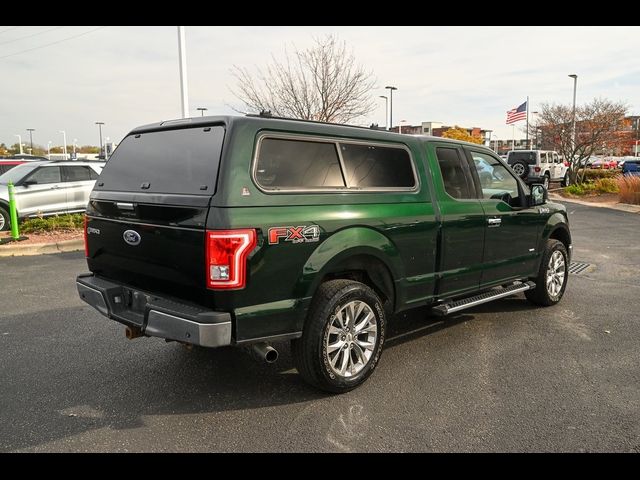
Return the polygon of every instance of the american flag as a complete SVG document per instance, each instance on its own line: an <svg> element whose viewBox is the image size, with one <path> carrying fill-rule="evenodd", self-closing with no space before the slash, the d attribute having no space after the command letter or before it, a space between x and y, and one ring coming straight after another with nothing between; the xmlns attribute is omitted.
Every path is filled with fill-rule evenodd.
<svg viewBox="0 0 640 480"><path fill-rule="evenodd" d="M526 101L516 108L512 109L507 112L506 124L511 124L516 122L522 120L526 119L527 111L527 103Z"/></svg>

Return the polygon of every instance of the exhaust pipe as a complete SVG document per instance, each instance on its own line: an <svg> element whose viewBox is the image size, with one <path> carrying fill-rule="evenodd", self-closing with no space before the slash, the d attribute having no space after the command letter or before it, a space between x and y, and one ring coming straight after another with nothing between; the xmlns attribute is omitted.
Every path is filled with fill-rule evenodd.
<svg viewBox="0 0 640 480"><path fill-rule="evenodd" d="M278 351L271 346L266 343L257 343L252 345L251 346L251 350L254 356L256 356L259 360L264 361L270 364L276 362L279 356Z"/></svg>
<svg viewBox="0 0 640 480"><path fill-rule="evenodd" d="M142 332L139 328L126 326L125 330L125 334L127 339L131 340L137 338L144 336Z"/></svg>

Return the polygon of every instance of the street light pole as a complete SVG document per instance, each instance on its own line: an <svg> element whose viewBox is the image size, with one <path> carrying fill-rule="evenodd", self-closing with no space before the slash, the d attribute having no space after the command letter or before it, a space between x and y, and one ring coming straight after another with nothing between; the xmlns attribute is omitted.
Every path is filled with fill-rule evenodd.
<svg viewBox="0 0 640 480"><path fill-rule="evenodd" d="M23 155L23 150L21 136L20 134L13 134L18 137L19 141L19 154L22 155Z"/></svg>
<svg viewBox="0 0 640 480"><path fill-rule="evenodd" d="M66 132L64 131L60 131L58 132L63 134L63 154L65 155L65 159L66 161L67 149Z"/></svg>
<svg viewBox="0 0 640 480"><path fill-rule="evenodd" d="M392 118L393 110L393 91L398 89L394 86L386 86L385 89L389 89L390 90L389 99L389 126L388 130L391 130L393 126Z"/></svg>
<svg viewBox="0 0 640 480"><path fill-rule="evenodd" d="M34 130L35 132L35 129L31 128L27 128L29 129L25 129L29 132L30 138L31 153L33 154L33 140L32 135Z"/></svg>
<svg viewBox="0 0 640 480"><path fill-rule="evenodd" d="M205 116L204 115L204 112L208 110L208 108L204 107L197 107L197 110L200 111L201 111L201 117Z"/></svg>
<svg viewBox="0 0 640 480"><path fill-rule="evenodd" d="M388 119L388 97L383 95L381 95L378 97L385 99L385 129L387 129Z"/></svg>
<svg viewBox="0 0 640 480"><path fill-rule="evenodd" d="M47 149L47 157L50 161L50 148L52 143L51 139L49 142L48 140Z"/></svg>
<svg viewBox="0 0 640 480"><path fill-rule="evenodd" d="M577 74L570 74L569 77L574 79L573 97L572 118L572 135L571 139L572 143L571 142L572 148L572 155L576 154L575 153L575 148L576 126L576 100L577 82L577 78L578 78Z"/></svg>
<svg viewBox="0 0 640 480"><path fill-rule="evenodd" d="M102 126L103 124L104 126L104 122L95 122L95 124L99 126L100 145L100 147L99 156L102 151L103 147Z"/></svg>
<svg viewBox="0 0 640 480"><path fill-rule="evenodd" d="M188 100L187 71L185 45L185 33L184 26L178 26L178 37L179 61L181 96L182 118L189 118Z"/></svg>
<svg viewBox="0 0 640 480"><path fill-rule="evenodd" d="M76 145L77 139L74 138L73 141L73 153L75 159L76 153Z"/></svg>

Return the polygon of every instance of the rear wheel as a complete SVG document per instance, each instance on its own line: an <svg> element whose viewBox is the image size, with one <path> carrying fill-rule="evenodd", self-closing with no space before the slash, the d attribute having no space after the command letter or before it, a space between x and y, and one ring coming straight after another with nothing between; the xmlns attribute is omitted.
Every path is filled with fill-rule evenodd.
<svg viewBox="0 0 640 480"><path fill-rule="evenodd" d="M543 185L548 191L550 184L550 177L548 173L546 173L543 178Z"/></svg>
<svg viewBox="0 0 640 480"><path fill-rule="evenodd" d="M332 280L322 284L314 297L301 338L292 341L292 354L298 371L307 382L319 389L335 393L342 393L352 390L364 382L373 372L380 358L385 337L386 321L383 305L377 294L369 287L359 282L348 280Z"/></svg>
<svg viewBox="0 0 640 480"><path fill-rule="evenodd" d="M563 243L554 239L548 239L542 258L540 268L536 280L536 289L525 291L525 295L528 300L535 304L545 306L549 306L557 304L561 299L565 291L568 279L568 253Z"/></svg>
<svg viewBox="0 0 640 480"><path fill-rule="evenodd" d="M9 230L10 226L10 218L8 212L2 207L0 207L0 231L2 231Z"/></svg>
<svg viewBox="0 0 640 480"><path fill-rule="evenodd" d="M561 186L564 187L568 186L569 184L569 180L568 173L565 173L565 174L561 182Z"/></svg>

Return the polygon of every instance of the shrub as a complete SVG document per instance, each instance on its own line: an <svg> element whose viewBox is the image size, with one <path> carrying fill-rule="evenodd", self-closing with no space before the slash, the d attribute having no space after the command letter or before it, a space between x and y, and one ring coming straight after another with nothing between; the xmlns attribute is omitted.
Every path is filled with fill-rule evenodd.
<svg viewBox="0 0 640 480"><path fill-rule="evenodd" d="M598 193L619 193L619 188L618 183L616 178L600 178L593 183L594 190Z"/></svg>
<svg viewBox="0 0 640 480"><path fill-rule="evenodd" d="M621 176L617 178L617 182L619 189L619 194L620 202L640 205L640 176Z"/></svg>
<svg viewBox="0 0 640 480"><path fill-rule="evenodd" d="M619 170L613 169L586 169L584 179L586 181L594 181L598 179L610 178L614 178L619 174Z"/></svg>
<svg viewBox="0 0 640 480"><path fill-rule="evenodd" d="M576 184L565 187L564 191L569 194L578 196L582 196L590 194L594 192L595 187L593 183L584 183L582 184Z"/></svg>
<svg viewBox="0 0 640 480"><path fill-rule="evenodd" d="M63 215L41 218L34 218L25 220L20 227L21 232L28 234L31 233L56 232L67 232L82 229L84 221L84 214L65 214Z"/></svg>

